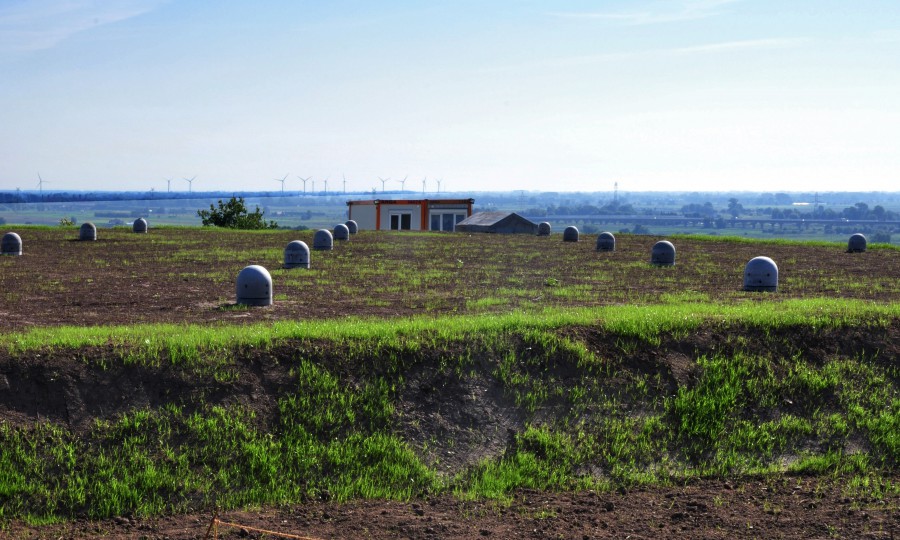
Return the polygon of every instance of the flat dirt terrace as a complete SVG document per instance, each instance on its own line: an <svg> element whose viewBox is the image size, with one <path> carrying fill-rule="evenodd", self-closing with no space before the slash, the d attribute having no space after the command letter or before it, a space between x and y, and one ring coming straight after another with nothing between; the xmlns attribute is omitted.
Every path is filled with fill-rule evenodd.
<svg viewBox="0 0 900 540"><path fill-rule="evenodd" d="M849 255L843 246L788 245L701 240L684 237L673 240L678 254L675 267L650 266L650 250L660 237L618 235L616 252L595 252L595 235L583 235L578 243L563 243L559 234L548 237L482 234L361 232L346 242L336 242L334 251L311 251L312 269L282 269L284 248L291 240L301 240L312 246L312 231L241 232L198 228L152 228L149 234L136 234L125 228L99 229L97 242L77 241L77 229L31 229L18 229L24 245L23 257L0 257L0 328L10 330L62 325L86 326L149 323L230 323L346 317L391 317L537 310L547 306L588 306L618 304L651 304L678 301L721 302L812 297L854 298L888 302L900 299L900 250L883 248ZM235 309L235 280L241 269L250 264L262 265L272 274L275 304L264 309ZM775 295L742 292L745 263L757 256L770 256L779 267L779 292Z"/></svg>
<svg viewBox="0 0 900 540"><path fill-rule="evenodd" d="M312 232L281 231L250 233L190 228L155 229L143 236L124 229L100 230L98 242L77 242L77 229L21 228L25 255L0 258L0 331L11 334L45 326L133 325L141 323L240 324L265 321L347 317L398 317L538 310L545 306L583 306L691 301L729 303L783 298L828 297L894 302L900 299L900 251L885 248L850 255L839 246L765 244L682 238L672 240L679 252L675 268L650 267L650 249L659 237L617 235L617 252L596 253L593 234L576 243L563 243L559 235L550 237L362 232L329 252L312 252L312 270L281 270L283 246L298 238L312 246ZM673 487L622 489L612 493L552 493L521 490L509 506L492 501L464 502L449 496L410 501L310 502L297 506L222 512L220 524L218 538L280 538L267 531L308 538L479 538L789 538L900 538L900 496L863 498L847 496L842 478L780 477L700 480ZM136 373L93 373L76 354L56 354L49 358L14 358L1 352L0 371L9 381L26 368L59 378L56 395L14 393L0 381L0 422L21 426L48 417L78 432L98 417L114 415L140 403L107 392L112 379L143 385ZM213 516L211 512L151 518L125 516L99 521L80 518L68 523L40 526L14 522L0 532L0 538L127 538L172 539L205 538ZM272 272L276 304L265 309L235 308L234 279L247 264L261 264ZM242 373L234 395L217 395L223 402L253 399L262 413L276 391L279 375L265 359ZM759 254L773 258L780 268L779 292L773 295L741 292L743 265ZM814 336L795 336L797 347L850 354L869 350L864 336L832 336L822 343ZM884 356L897 357L900 327L893 323L878 340ZM700 351L725 336L696 335L678 346ZM79 385L82 395L98 394L98 403L73 406L65 390ZM155 383L186 394L197 390L174 379ZM634 362L657 359L656 351L642 351ZM459 407L452 399L443 405Z"/></svg>

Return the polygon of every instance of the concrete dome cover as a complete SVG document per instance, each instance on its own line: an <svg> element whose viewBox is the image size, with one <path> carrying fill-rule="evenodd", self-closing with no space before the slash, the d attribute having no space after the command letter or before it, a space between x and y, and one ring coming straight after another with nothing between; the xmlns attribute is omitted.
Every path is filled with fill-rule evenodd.
<svg viewBox="0 0 900 540"><path fill-rule="evenodd" d="M89 241L97 239L97 231L96 227L93 223L89 222L85 222L80 226L79 233L79 240L87 240Z"/></svg>
<svg viewBox="0 0 900 540"><path fill-rule="evenodd" d="M265 268L259 265L250 265L241 270L237 277L236 289L237 303L239 304L255 306L264 306L271 305L273 297L271 276Z"/></svg>
<svg viewBox="0 0 900 540"><path fill-rule="evenodd" d="M665 266L670 266L675 264L676 252L676 248L670 241L662 240L653 245L651 252L651 263L656 265Z"/></svg>
<svg viewBox="0 0 900 540"><path fill-rule="evenodd" d="M744 274L744 290L751 291L769 291L773 292L777 290L778 280L778 268L775 262L771 258L763 256L759 256L750 260L745 267Z"/></svg>
<svg viewBox="0 0 900 540"><path fill-rule="evenodd" d="M333 235L328 229L318 229L314 235L313 244L313 250L333 250Z"/></svg>
<svg viewBox="0 0 900 540"><path fill-rule="evenodd" d="M306 268L310 268L310 250L308 246L305 242L299 240L295 240L288 243L284 251L284 268L294 268L299 267Z"/></svg>
<svg viewBox="0 0 900 540"><path fill-rule="evenodd" d="M596 251L615 251L616 240L614 236L611 232L602 232L597 236L596 247Z"/></svg>
<svg viewBox="0 0 900 540"><path fill-rule="evenodd" d="M848 241L848 252L865 252L867 248L867 239L864 235L860 233L856 233L851 236Z"/></svg>
<svg viewBox="0 0 900 540"><path fill-rule="evenodd" d="M22 255L22 241L20 236L14 232L7 232L2 238L2 244L0 244L0 252L3 255Z"/></svg>
<svg viewBox="0 0 900 540"><path fill-rule="evenodd" d="M337 224L334 228L333 236L334 240L339 240L344 241L349 240L350 236L350 231L348 226L344 224Z"/></svg>

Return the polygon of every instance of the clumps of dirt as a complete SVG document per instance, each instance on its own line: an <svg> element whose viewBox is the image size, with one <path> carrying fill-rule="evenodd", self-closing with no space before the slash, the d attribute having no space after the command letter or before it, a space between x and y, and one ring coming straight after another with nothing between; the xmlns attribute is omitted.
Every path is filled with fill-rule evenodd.
<svg viewBox="0 0 900 540"><path fill-rule="evenodd" d="M402 437L420 450L425 461L439 470L451 474L486 458L503 453L514 434L521 431L527 417L499 383L482 370L462 377L434 366L421 365L414 369L409 375L397 402L399 426Z"/></svg>

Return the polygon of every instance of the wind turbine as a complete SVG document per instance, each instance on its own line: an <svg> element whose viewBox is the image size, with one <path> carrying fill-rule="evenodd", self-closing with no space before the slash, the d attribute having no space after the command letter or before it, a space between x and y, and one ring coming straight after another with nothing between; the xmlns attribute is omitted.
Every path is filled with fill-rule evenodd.
<svg viewBox="0 0 900 540"><path fill-rule="evenodd" d="M331 177L326 177L326 178L324 181L324 193L327 197L327 189L328 179Z"/></svg>
<svg viewBox="0 0 900 540"><path fill-rule="evenodd" d="M385 183L391 178L383 179L380 177L377 178L382 182L382 193L386 192L385 191Z"/></svg>
<svg viewBox="0 0 900 540"><path fill-rule="evenodd" d="M437 184L437 193L440 193L441 187L441 183L443 179L442 178L436 180Z"/></svg>
<svg viewBox="0 0 900 540"><path fill-rule="evenodd" d="M422 187L423 185L422 192L424 196L426 189L426 183L427 177L424 177L422 181Z"/></svg>
<svg viewBox="0 0 900 540"><path fill-rule="evenodd" d="M401 191L402 193L405 189L405 183L408 177L408 176L409 175L405 176L403 180L399 180L399 181L401 184Z"/></svg>
<svg viewBox="0 0 900 540"><path fill-rule="evenodd" d="M40 194L41 199L43 199L42 188L44 183L49 183L45 181L44 182L40 174L38 172L39 181L37 187L39 188Z"/></svg>
<svg viewBox="0 0 900 540"><path fill-rule="evenodd" d="M195 176L189 179L187 178L182 178L189 183L189 193L193 192L192 191L192 183L196 177L196 174Z"/></svg>
<svg viewBox="0 0 900 540"><path fill-rule="evenodd" d="M279 179L277 178L273 180L280 182L281 184L282 189L281 190L283 195L284 193L284 186L286 179L288 175L286 173L283 178Z"/></svg>
<svg viewBox="0 0 900 540"><path fill-rule="evenodd" d="M305 196L306 190L306 182L312 178L312 177L303 178L299 176L296 177L303 182L303 192Z"/></svg>
<svg viewBox="0 0 900 540"><path fill-rule="evenodd" d="M172 178L168 178L168 177L164 179L167 181L167 193L170 193L171 191L171 184Z"/></svg>
<svg viewBox="0 0 900 540"><path fill-rule="evenodd" d="M342 174L343 182L343 192L346 193L346 187L347 181L345 175Z"/></svg>

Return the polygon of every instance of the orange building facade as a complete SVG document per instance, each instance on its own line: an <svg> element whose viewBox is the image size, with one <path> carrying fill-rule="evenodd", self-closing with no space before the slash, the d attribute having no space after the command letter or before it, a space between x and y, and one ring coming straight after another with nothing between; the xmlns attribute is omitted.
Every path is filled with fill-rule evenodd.
<svg viewBox="0 0 900 540"><path fill-rule="evenodd" d="M400 200L374 199L376 200L365 200L347 201L348 211L348 218L355 221L361 230L394 230L433 231L454 231L456 224L472 215L473 199L424 199Z"/></svg>

